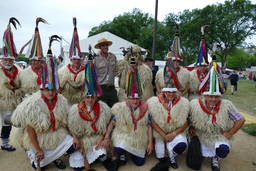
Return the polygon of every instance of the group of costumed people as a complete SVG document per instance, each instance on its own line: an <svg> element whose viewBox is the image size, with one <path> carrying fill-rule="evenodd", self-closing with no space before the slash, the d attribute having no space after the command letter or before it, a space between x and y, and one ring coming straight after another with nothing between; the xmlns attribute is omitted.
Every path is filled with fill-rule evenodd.
<svg viewBox="0 0 256 171"><path fill-rule="evenodd" d="M113 53L108 52L108 48L114 43L104 38L100 39L94 48L99 49L99 53L95 54L90 45L87 64L83 64L83 57L80 49L76 18L73 18L74 30L69 52L69 56L71 63L58 69L54 62L51 47L52 43L61 39L56 35L51 36L46 59L44 59L38 26L40 22L47 23L43 18L37 18L35 32L32 38L26 45L30 45L26 55L31 61L31 66L23 70L13 64L17 56L10 24L16 28L17 19L11 17L3 38L3 54L1 58L0 79L0 102L2 150L15 151L14 147L8 143L11 129L6 120L10 119L12 124L17 127L15 138L26 152L33 168L44 170L52 161L60 169L67 168L59 158L65 153L69 154L69 165L76 170L95 170L90 167L93 162L100 160L107 170L116 170L127 163L127 155L131 154L131 159L135 165L141 166L145 163L146 157L154 151L159 161L151 170L168 170L170 165L174 170L179 167L174 157L183 154L188 148L187 166L193 169L199 170L204 157L212 157L212 171L220 171L219 160L227 156L232 146L233 136L242 126L245 120L230 101L221 99L222 90L220 69L216 62L216 55L213 55L213 60L208 70L207 50L204 38L204 27L202 27L202 39L200 43L200 53L198 59L198 68L190 72L179 65L182 60L180 49L179 32L177 31L164 68L159 70L156 75L156 88L159 95L153 96L152 73L149 67L143 64L143 53L137 44L124 49L124 59L118 61ZM119 87L118 92L114 85L114 77L119 77ZM109 152L112 158L108 159Z"/></svg>

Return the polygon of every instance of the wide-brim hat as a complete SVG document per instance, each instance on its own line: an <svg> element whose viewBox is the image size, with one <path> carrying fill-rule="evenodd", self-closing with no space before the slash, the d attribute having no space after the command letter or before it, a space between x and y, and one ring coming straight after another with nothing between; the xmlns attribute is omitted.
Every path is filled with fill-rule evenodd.
<svg viewBox="0 0 256 171"><path fill-rule="evenodd" d="M106 40L108 39L102 38L98 40L98 43L93 47L96 49L100 49L100 45L106 43L110 46L111 46L113 42L111 41Z"/></svg>
<svg viewBox="0 0 256 171"><path fill-rule="evenodd" d="M147 57L143 60L145 61L150 60L148 61L153 61L155 60L149 57Z"/></svg>

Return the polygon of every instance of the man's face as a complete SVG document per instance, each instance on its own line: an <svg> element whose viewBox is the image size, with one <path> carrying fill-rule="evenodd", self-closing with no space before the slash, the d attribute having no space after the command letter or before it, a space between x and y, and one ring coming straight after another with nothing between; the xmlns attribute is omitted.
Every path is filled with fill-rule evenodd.
<svg viewBox="0 0 256 171"><path fill-rule="evenodd" d="M207 66L205 65L200 65L198 68L200 72L201 73L205 73L207 69Z"/></svg>
<svg viewBox="0 0 256 171"><path fill-rule="evenodd" d="M73 58L75 59L71 59L72 66L76 68L79 68L81 64L81 59L79 59Z"/></svg>
<svg viewBox="0 0 256 171"><path fill-rule="evenodd" d="M222 72L225 73L226 69L224 68L222 68Z"/></svg>
<svg viewBox="0 0 256 171"><path fill-rule="evenodd" d="M220 96L206 95L204 96L206 100L206 105L209 106L216 106L220 99Z"/></svg>
<svg viewBox="0 0 256 171"><path fill-rule="evenodd" d="M32 59L31 62L31 67L34 67L36 69L41 69L43 62L44 61Z"/></svg>
<svg viewBox="0 0 256 171"><path fill-rule="evenodd" d="M56 95L57 94L56 89L48 90L50 89L42 89L41 91L43 96L48 100L53 100Z"/></svg>
<svg viewBox="0 0 256 171"><path fill-rule="evenodd" d="M100 48L102 53L107 54L109 49L109 44L107 43L102 43L101 45L100 43Z"/></svg>
<svg viewBox="0 0 256 171"><path fill-rule="evenodd" d="M151 67L153 63L154 62L150 60L146 60L145 63L148 67Z"/></svg>
<svg viewBox="0 0 256 171"><path fill-rule="evenodd" d="M175 69L179 67L180 63L180 60L173 60L174 66Z"/></svg>
<svg viewBox="0 0 256 171"><path fill-rule="evenodd" d="M164 92L163 93L165 97L165 100L168 101L172 101L176 98L177 94L176 96L176 91L172 92L168 91Z"/></svg>
<svg viewBox="0 0 256 171"><path fill-rule="evenodd" d="M97 97L93 96L88 96L84 98L86 105L86 106L90 106L92 110L94 106L94 105L97 100Z"/></svg>
<svg viewBox="0 0 256 171"><path fill-rule="evenodd" d="M2 66L6 69L11 69L13 65L14 59L10 59L6 58L8 59L2 58L1 61Z"/></svg>
<svg viewBox="0 0 256 171"><path fill-rule="evenodd" d="M128 101L131 107L133 108L137 108L139 105L141 99L139 98L128 98Z"/></svg>

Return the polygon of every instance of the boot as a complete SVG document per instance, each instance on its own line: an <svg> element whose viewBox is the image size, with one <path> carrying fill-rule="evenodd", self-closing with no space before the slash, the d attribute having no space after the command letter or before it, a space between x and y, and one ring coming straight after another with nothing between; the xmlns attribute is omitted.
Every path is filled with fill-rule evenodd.
<svg viewBox="0 0 256 171"><path fill-rule="evenodd" d="M14 151L17 149L15 148L11 145L8 144L9 140L8 138L2 138L2 143L1 148L2 150L6 150L10 152L10 151Z"/></svg>
<svg viewBox="0 0 256 171"><path fill-rule="evenodd" d="M217 157L219 156L214 156L212 159L212 171L220 171L220 169L219 160L222 158Z"/></svg>

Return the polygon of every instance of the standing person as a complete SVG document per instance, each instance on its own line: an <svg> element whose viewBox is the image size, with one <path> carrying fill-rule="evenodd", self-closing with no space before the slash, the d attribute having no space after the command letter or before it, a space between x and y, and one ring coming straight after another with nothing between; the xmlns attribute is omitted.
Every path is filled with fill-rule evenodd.
<svg viewBox="0 0 256 171"><path fill-rule="evenodd" d="M59 62L58 69L59 69L64 66L65 66L64 61L63 63L63 58L64 57L60 56L57 58L58 64Z"/></svg>
<svg viewBox="0 0 256 171"><path fill-rule="evenodd" d="M219 160L226 157L230 151L233 141L233 135L241 128L245 121L244 117L239 113L231 101L224 99L220 99L221 91L219 83L218 74L214 74L217 72L213 66L210 71L211 77L205 79L208 83L207 89L203 93L203 98L195 99L190 102L191 111L190 118L190 135L196 133L201 143L201 148L203 157L212 157L212 171L219 171L220 169Z"/></svg>
<svg viewBox="0 0 256 171"><path fill-rule="evenodd" d="M69 106L69 108L74 104L78 103L82 101L82 97L80 96L80 92L84 78L84 74L85 66L82 64L83 60L80 48L77 28L76 26L77 22L76 18L73 18L74 30L71 45L70 44L69 57L71 62L72 63L59 69L58 71L60 82L61 92L65 98L67 98Z"/></svg>
<svg viewBox="0 0 256 171"><path fill-rule="evenodd" d="M114 150L119 158L121 167L126 164L126 154L127 152L131 154L132 161L138 166L144 165L145 161L145 156L146 152L151 155L153 149L152 128L149 121L148 114L148 107L147 103L141 100L142 91L141 87L143 87L139 81L138 69L136 67L134 56L133 56L131 62L131 67L128 73L128 80L132 80L127 83L128 85L127 89L126 89L128 100L124 102L119 102L114 105L111 109L113 116L109 124L108 123L107 131L104 138L103 143L103 147L107 148L109 146L110 140L113 142Z"/></svg>
<svg viewBox="0 0 256 171"><path fill-rule="evenodd" d="M173 169L177 169L178 165L175 159L176 156L183 154L187 147L186 129L188 125L188 121L187 120L189 112L189 101L185 98L177 94L178 89L176 87L180 82L172 75L175 75L174 65L172 60L173 59L169 58L166 63L164 74L164 78L165 86L157 97L150 98L147 102L149 106L149 111L151 118L151 124L154 130L153 134L155 139L155 146L156 156L160 161L160 163L166 163L165 153L167 152L170 161L170 165ZM157 168L161 164L157 164L153 170ZM174 71L174 73L171 72Z"/></svg>
<svg viewBox="0 0 256 171"><path fill-rule="evenodd" d="M2 50L2 55L0 57L1 64L0 62L0 126L2 126L1 133L1 139L2 141L1 150L13 151L17 150L13 146L9 144L9 140L10 134L12 127L11 125L6 125L4 121L12 115L14 110L17 106L22 100L23 95L23 91L21 87L21 83L22 69L14 65L14 61L17 57L16 47L15 46L11 29L11 22L16 30L16 23L20 24L16 18L13 17L9 19L9 22L3 36L3 42L4 42Z"/></svg>
<svg viewBox="0 0 256 171"><path fill-rule="evenodd" d="M223 88L225 89L225 93L226 92L228 85L229 74L226 70L226 67L221 67L222 74L223 80Z"/></svg>
<svg viewBox="0 0 256 171"><path fill-rule="evenodd" d="M103 92L103 95L98 99L104 102L110 107L111 107L117 102L118 102L117 92L114 85L115 79L116 60L116 56L112 53L109 52L109 48L112 44L112 42L104 38L100 38L102 39L99 39L97 44L93 47L96 49L100 49L99 53L97 55L94 59L95 68L98 75L98 81L101 88Z"/></svg>
<svg viewBox="0 0 256 171"><path fill-rule="evenodd" d="M156 70L153 66L153 61L155 60L149 57L146 57L144 60L144 64L145 64L151 69L152 73L152 83L154 94L155 96L157 91L155 81L157 71Z"/></svg>
<svg viewBox="0 0 256 171"><path fill-rule="evenodd" d="M233 96L235 90L236 91L237 91L237 87L236 89L238 83L239 77L236 70L234 70L230 76L231 89L231 93Z"/></svg>
<svg viewBox="0 0 256 171"><path fill-rule="evenodd" d="M98 158L103 162L106 158L106 153L107 155L106 149L101 146L102 142L106 132L107 125L111 117L110 109L107 104L103 102L98 100L98 97L102 95L101 87L98 84L97 76L95 70L94 64L92 63L91 54L90 54L88 62L87 61L85 72L86 72L85 76L86 76L81 94L85 99L79 103L72 106L70 110L70 114L68 117L68 126L71 132L73 132L78 138L82 140L82 146L83 144L86 159L90 165ZM77 163L82 167L84 167L84 156L79 152L70 155L70 160L71 160Z"/></svg>
<svg viewBox="0 0 256 171"><path fill-rule="evenodd" d="M253 80L255 84L254 87L256 90L256 74L253 75Z"/></svg>
<svg viewBox="0 0 256 171"><path fill-rule="evenodd" d="M59 88L59 83L58 79L57 68L54 62L51 50L49 47L47 55L46 63L43 67L43 73L42 71L40 90L25 99L16 109L11 119L13 124L19 127L17 130L16 137L17 140L23 148L25 148L31 163L32 167L36 169L39 165L41 171L45 170L48 164L54 161L54 162L57 167L56 160L66 152L71 153L80 148L80 143L76 136L72 133L73 137L69 134L67 127L67 115L68 117L67 101L63 95L56 93ZM50 47L53 40L53 35L50 40ZM64 167L59 169L65 169Z"/></svg>
<svg viewBox="0 0 256 171"><path fill-rule="evenodd" d="M36 26L34 34L31 40L32 40L28 49L25 57L28 58L31 62L31 63L30 67L26 68L24 71L23 78L21 79L22 83L22 87L27 95L31 95L33 93L37 92L40 88L41 82L41 78L43 67L44 61L44 57L41 44L41 40L38 26L39 24L39 22L44 22L42 23L48 24L47 21L42 18L37 18L36 21ZM27 45L26 43L25 47ZM22 53L22 52L23 51L19 52ZM23 47L22 50L24 47L23 45Z"/></svg>

